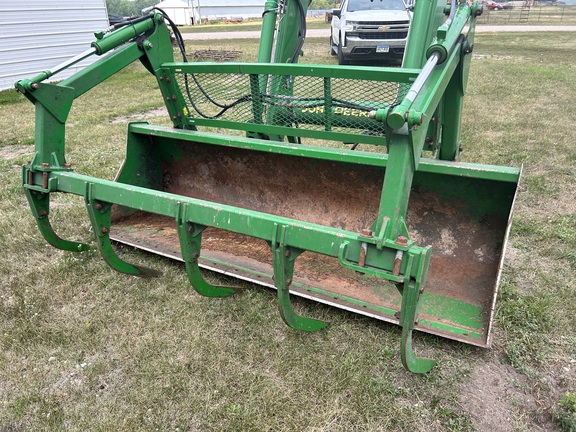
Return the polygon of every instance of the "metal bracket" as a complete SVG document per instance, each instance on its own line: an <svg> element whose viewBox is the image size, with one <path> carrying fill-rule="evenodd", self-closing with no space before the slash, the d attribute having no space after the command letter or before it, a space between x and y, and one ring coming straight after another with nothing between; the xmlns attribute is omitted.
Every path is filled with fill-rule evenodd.
<svg viewBox="0 0 576 432"><path fill-rule="evenodd" d="M349 242L343 242L340 246L338 259L340 264L344 267L358 272L374 276L377 276L395 283L403 283L405 279L403 275L394 275L388 270L365 267L348 260L346 257L349 245Z"/></svg>

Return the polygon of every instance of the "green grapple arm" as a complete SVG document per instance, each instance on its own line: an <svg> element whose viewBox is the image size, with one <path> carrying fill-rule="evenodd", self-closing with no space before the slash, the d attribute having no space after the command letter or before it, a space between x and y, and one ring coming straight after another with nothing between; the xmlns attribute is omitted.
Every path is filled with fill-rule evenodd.
<svg viewBox="0 0 576 432"><path fill-rule="evenodd" d="M136 60L140 59L153 73L164 62L173 61L172 51L168 31L161 14L154 14L107 35L98 34L99 38L92 43L90 49L57 66L51 71L45 71L32 78L18 81L15 85L16 89L25 95L36 106L36 129L35 142L36 152L32 166L42 172L46 169L41 167L47 163L52 169L64 168L65 164L65 124L74 100ZM115 49L117 50L56 85L43 82L59 72L93 55L103 55Z"/></svg>

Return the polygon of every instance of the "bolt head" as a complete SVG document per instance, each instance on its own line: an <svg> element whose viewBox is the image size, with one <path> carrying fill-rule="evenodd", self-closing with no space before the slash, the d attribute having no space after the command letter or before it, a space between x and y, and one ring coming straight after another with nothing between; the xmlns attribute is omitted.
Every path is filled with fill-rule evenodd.
<svg viewBox="0 0 576 432"><path fill-rule="evenodd" d="M408 244L408 239L404 236L398 236L397 241L396 239L396 244L403 246L407 246Z"/></svg>
<svg viewBox="0 0 576 432"><path fill-rule="evenodd" d="M368 229L362 229L361 231L361 235L364 237L372 237L373 235L373 234L372 230Z"/></svg>

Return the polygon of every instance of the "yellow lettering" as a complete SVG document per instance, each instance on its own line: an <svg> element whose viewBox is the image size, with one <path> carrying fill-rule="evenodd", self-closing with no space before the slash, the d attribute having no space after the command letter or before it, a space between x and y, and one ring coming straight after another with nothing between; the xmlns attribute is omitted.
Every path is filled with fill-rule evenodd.
<svg viewBox="0 0 576 432"><path fill-rule="evenodd" d="M320 106L316 107L303 108L301 113L322 113L324 112L324 108L323 106Z"/></svg>

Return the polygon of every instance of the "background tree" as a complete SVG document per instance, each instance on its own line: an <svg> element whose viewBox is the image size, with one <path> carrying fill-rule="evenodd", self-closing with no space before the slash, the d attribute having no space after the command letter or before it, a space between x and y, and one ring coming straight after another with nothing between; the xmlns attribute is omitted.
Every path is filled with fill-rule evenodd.
<svg viewBox="0 0 576 432"><path fill-rule="evenodd" d="M125 16L140 15L142 9L158 4L162 0L106 0L108 11L109 14ZM309 9L315 10L320 9L334 9L341 0L313 0Z"/></svg>
<svg viewBox="0 0 576 432"><path fill-rule="evenodd" d="M128 0L106 0L107 8L109 14L125 16L140 15L142 9L158 4L161 0L136 0L132 1Z"/></svg>
<svg viewBox="0 0 576 432"><path fill-rule="evenodd" d="M341 2L341 0L313 0L311 5L308 9L315 10L320 10L325 9L329 10L335 8L337 4Z"/></svg>

